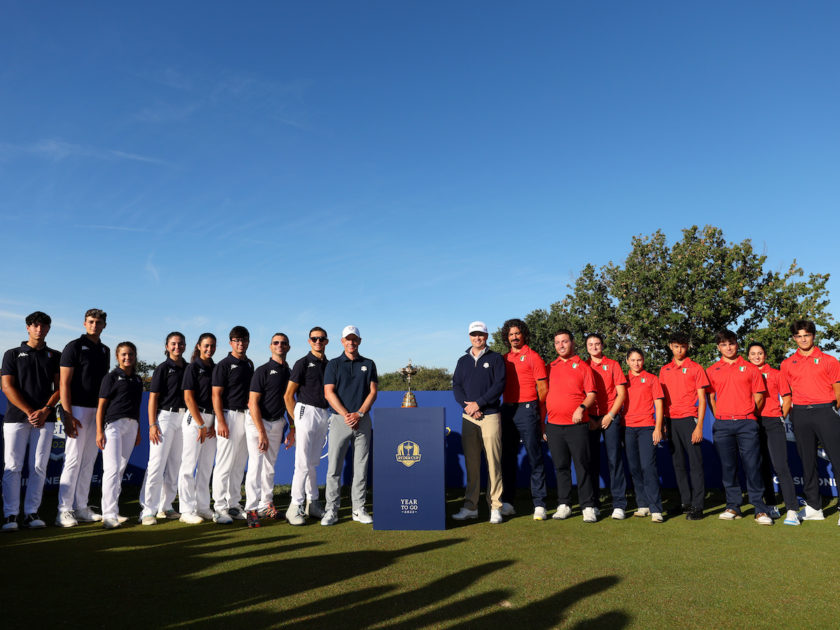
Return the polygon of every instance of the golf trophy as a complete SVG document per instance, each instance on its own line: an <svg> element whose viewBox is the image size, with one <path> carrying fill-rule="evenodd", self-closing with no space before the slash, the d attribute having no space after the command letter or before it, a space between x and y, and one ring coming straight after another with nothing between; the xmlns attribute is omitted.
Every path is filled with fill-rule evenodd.
<svg viewBox="0 0 840 630"><path fill-rule="evenodd" d="M417 403L415 395L411 391L411 386L410 382L412 377L418 373L418 369L413 366L410 359L409 360L408 365L399 370L400 373L406 381L407 386L407 390L403 398L401 406L403 408L417 408Z"/></svg>

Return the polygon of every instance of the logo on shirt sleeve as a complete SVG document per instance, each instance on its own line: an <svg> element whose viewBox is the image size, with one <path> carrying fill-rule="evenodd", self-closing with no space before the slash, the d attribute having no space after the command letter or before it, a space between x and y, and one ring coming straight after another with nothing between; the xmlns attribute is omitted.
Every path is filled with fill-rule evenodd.
<svg viewBox="0 0 840 630"><path fill-rule="evenodd" d="M739 372L744 372L745 370L745 366L739 366Z"/></svg>
<svg viewBox="0 0 840 630"><path fill-rule="evenodd" d="M278 373L277 371L272 369L271 371L270 369L269 375L273 375Z"/></svg>
<svg viewBox="0 0 840 630"><path fill-rule="evenodd" d="M687 374L687 368L683 367L685 368L682 368L682 372L683 374Z"/></svg>
<svg viewBox="0 0 840 630"><path fill-rule="evenodd" d="M608 371L608 367L607 365L603 365L602 368L604 371Z"/></svg>
<svg viewBox="0 0 840 630"><path fill-rule="evenodd" d="M578 365L577 363L572 363L572 368L575 369L579 366Z"/></svg>
<svg viewBox="0 0 840 630"><path fill-rule="evenodd" d="M520 358L520 362L524 362L526 358L523 354Z"/></svg>
<svg viewBox="0 0 840 630"><path fill-rule="evenodd" d="M361 368L360 368L362 372L366 372L367 370L367 366L361 366Z"/></svg>
<svg viewBox="0 0 840 630"><path fill-rule="evenodd" d="M646 383L646 378L644 377L641 378L641 383Z"/></svg>

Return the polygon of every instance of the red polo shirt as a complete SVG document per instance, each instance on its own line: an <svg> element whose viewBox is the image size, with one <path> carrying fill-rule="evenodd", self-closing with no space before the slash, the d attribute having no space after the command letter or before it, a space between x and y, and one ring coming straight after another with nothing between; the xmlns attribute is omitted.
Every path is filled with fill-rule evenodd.
<svg viewBox="0 0 840 630"><path fill-rule="evenodd" d="M628 373L627 400L624 405L624 417L625 425L629 427L638 427L655 426L655 400L664 398L664 393L658 378L644 369L638 376Z"/></svg>
<svg viewBox="0 0 840 630"><path fill-rule="evenodd" d="M659 379L664 393L665 416L671 418L680 418L697 417L698 395L696 390L710 386L705 372L701 366L689 358L685 358L680 366L673 360L660 369Z"/></svg>
<svg viewBox="0 0 840 630"><path fill-rule="evenodd" d="M547 378L546 366L542 358L527 345L523 345L519 352L512 350L504 355L506 371L505 389L503 394L505 403L518 403L534 401L538 399L536 384L538 380Z"/></svg>
<svg viewBox="0 0 840 630"><path fill-rule="evenodd" d="M780 371L773 368L765 363L758 369L765 382L767 393L764 406L761 411L761 416L772 417L779 417L783 416L780 399L780 396L786 396L791 394L790 388L786 381L782 376Z"/></svg>
<svg viewBox="0 0 840 630"><path fill-rule="evenodd" d="M565 361L559 357L550 364L549 383L549 389L546 402L548 412L546 421L551 424L566 425L573 424L572 417L575 411L582 404L588 393L597 391L594 377L591 369L577 354ZM589 421L586 411L582 420Z"/></svg>
<svg viewBox="0 0 840 630"><path fill-rule="evenodd" d="M627 381L618 362L603 356L600 365L593 362L591 358L585 361L592 368L596 385L596 404L588 411L593 415L603 416L609 412L615 402L617 394L616 385L626 385Z"/></svg>
<svg viewBox="0 0 840 630"><path fill-rule="evenodd" d="M716 398L716 410L715 417L721 419L756 419L754 394L766 392L765 384L757 368L739 355L735 361L730 364L722 359L712 365L706 370L710 385L710 393L714 393Z"/></svg>
<svg viewBox="0 0 840 630"><path fill-rule="evenodd" d="M819 348L815 347L812 353L807 357L801 354L799 350L782 362L781 367L782 377L788 382L792 392L792 404L799 405L823 404L837 401L832 387L834 383L840 382L840 364L837 359L830 355L823 353Z"/></svg>

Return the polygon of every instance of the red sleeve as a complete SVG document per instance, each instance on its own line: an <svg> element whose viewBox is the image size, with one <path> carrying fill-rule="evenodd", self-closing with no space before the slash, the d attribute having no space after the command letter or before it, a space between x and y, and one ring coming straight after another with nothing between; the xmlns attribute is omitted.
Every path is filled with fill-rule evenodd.
<svg viewBox="0 0 840 630"><path fill-rule="evenodd" d="M829 363L829 368L827 372L830 380L833 384L834 383L840 382L840 362L836 359L832 357L832 359Z"/></svg>
<svg viewBox="0 0 840 630"><path fill-rule="evenodd" d="M581 361L581 367L584 367L583 381L584 391L587 394L591 392L597 392L597 388L593 372L589 365Z"/></svg>
<svg viewBox="0 0 840 630"><path fill-rule="evenodd" d="M707 381L709 382L708 389L708 393L714 393L716 392L713 380L712 378L708 376L708 373L704 370L703 370L707 377Z"/></svg>
<svg viewBox="0 0 840 630"><path fill-rule="evenodd" d="M651 389L652 397L655 399L660 399L664 398L664 393L659 380L655 375L650 375L652 376Z"/></svg>
<svg viewBox="0 0 840 630"><path fill-rule="evenodd" d="M784 397L792 394L791 390L787 380L781 372L776 373L777 378L778 390L780 395Z"/></svg>
<svg viewBox="0 0 840 630"><path fill-rule="evenodd" d="M767 388L761 375L757 368L753 367L750 371L750 377L752 389L753 393L767 393Z"/></svg>
<svg viewBox="0 0 840 630"><path fill-rule="evenodd" d="M708 387L710 383L705 371L699 364L696 372L695 385L696 385L695 389L698 389Z"/></svg>
<svg viewBox="0 0 840 630"><path fill-rule="evenodd" d="M535 353L532 353L532 365L533 375L535 380L539 380L546 379L547 377L546 367L544 362L540 356Z"/></svg>
<svg viewBox="0 0 840 630"><path fill-rule="evenodd" d="M617 386L620 385L627 385L627 380L618 362L612 363L612 372L613 384Z"/></svg>

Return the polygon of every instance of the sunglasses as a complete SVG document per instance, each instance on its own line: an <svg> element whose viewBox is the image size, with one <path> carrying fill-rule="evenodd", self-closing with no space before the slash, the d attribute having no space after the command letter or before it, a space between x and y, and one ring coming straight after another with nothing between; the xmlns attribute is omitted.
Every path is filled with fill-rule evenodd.
<svg viewBox="0 0 840 630"><path fill-rule="evenodd" d="M310 339L313 343L324 342L325 342L329 339L325 336L311 336Z"/></svg>
<svg viewBox="0 0 840 630"><path fill-rule="evenodd" d="M288 345L290 344L286 341L281 341L277 340L279 341L272 341L271 344L274 345Z"/></svg>

